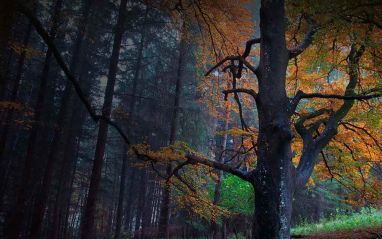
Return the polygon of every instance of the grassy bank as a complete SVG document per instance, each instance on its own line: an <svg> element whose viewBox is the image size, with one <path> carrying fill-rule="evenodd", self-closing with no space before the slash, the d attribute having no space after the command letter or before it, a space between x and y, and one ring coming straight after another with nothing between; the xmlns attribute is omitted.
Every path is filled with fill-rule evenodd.
<svg viewBox="0 0 382 239"><path fill-rule="evenodd" d="M291 229L291 235L313 235L323 233L327 233L339 231L353 230L358 228L375 227L382 225L382 210L378 210L374 208L368 209L365 208L361 210L361 213L355 213L352 215L338 215L327 218L322 219L319 223L302 223L297 227Z"/></svg>

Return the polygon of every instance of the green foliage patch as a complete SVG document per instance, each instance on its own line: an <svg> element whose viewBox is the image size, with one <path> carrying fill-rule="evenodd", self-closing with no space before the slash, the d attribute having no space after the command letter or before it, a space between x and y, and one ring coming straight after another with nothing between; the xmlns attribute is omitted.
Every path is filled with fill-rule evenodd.
<svg viewBox="0 0 382 239"><path fill-rule="evenodd" d="M372 227L376 227L382 225L382 211L375 208L362 208L360 213L355 213L349 216L349 215L338 214L336 215L331 214L330 218L324 218L318 223L309 223L303 222L297 227L291 229L291 235L313 235L325 232L345 231L349 230L353 230L359 228Z"/></svg>

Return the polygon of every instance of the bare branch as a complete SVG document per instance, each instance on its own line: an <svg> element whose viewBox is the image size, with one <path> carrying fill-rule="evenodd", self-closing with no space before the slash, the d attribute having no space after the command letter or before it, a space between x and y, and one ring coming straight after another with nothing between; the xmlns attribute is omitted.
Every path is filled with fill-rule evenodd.
<svg viewBox="0 0 382 239"><path fill-rule="evenodd" d="M225 58L218 63L214 66L208 71L206 72L204 76L208 76L209 74L220 66L224 63L229 60L236 60L240 59L236 56L229 56Z"/></svg>
<svg viewBox="0 0 382 239"><path fill-rule="evenodd" d="M382 97L382 93L377 93L366 95L358 94L360 95L341 95L331 94L311 93L304 93L304 92L300 90L292 100L294 107L295 108L301 99L321 98L326 99L333 99L352 100L360 100L358 101Z"/></svg>
<svg viewBox="0 0 382 239"><path fill-rule="evenodd" d="M189 154L185 156L191 163L196 163L208 166L209 167L216 169L221 170L239 177L244 180L250 182L252 178L251 173L238 169L235 168L225 164L212 161L206 159L196 155L190 154Z"/></svg>
<svg viewBox="0 0 382 239"><path fill-rule="evenodd" d="M251 50L251 47L255 44L257 44L261 42L261 38L255 38L257 39L252 39L248 41L247 40L245 51L242 56L244 58L248 57Z"/></svg>
<svg viewBox="0 0 382 239"><path fill-rule="evenodd" d="M177 173L179 172L176 172L175 175L176 179L177 178L184 184L194 193L196 194L197 193L195 188L194 188L184 179Z"/></svg>
<svg viewBox="0 0 382 239"><path fill-rule="evenodd" d="M207 71L204 76L208 76L210 74L216 69L222 65L227 61L231 60L232 61L238 60L239 62L239 71L241 66L242 69L244 65L254 73L256 74L256 68L252 66L249 62L245 60L245 58L239 55L240 56L233 56L233 55L225 58L219 62L214 66ZM241 74L240 72L240 77L239 76L237 72L235 75L235 77L240 78ZM228 66L229 67L226 67L222 70L224 71L230 67Z"/></svg>
<svg viewBox="0 0 382 239"><path fill-rule="evenodd" d="M344 126L345 128L350 130L348 126L350 126L357 129L362 131L372 139L378 148L382 151L382 146L381 146L376 138L364 128L350 123L348 122L343 122L339 123L339 124Z"/></svg>
<svg viewBox="0 0 382 239"><path fill-rule="evenodd" d="M236 89L230 89L222 91L225 95L225 99L226 99L228 94L233 93L245 93L250 95L254 98L258 97L257 96L256 92L255 91L251 89L242 88L238 88Z"/></svg>
<svg viewBox="0 0 382 239"><path fill-rule="evenodd" d="M114 127L122 137L127 145L131 148L138 158L145 161L152 161L156 162L157 160L150 157L144 154L140 154L136 148L131 143L127 136L119 126L109 118L101 115L97 115L96 112L84 94L78 81L73 75L64 61L61 54L56 47L53 41L49 35L44 29L41 24L32 11L25 7L21 5L18 6L18 11L26 16L34 26L39 35L43 38L44 41L51 50L57 62L69 80L73 85L75 89L77 94L92 118L96 123L100 120L104 120L108 124Z"/></svg>
<svg viewBox="0 0 382 239"><path fill-rule="evenodd" d="M189 164L190 164L192 163L188 160L185 161L181 163L173 169L173 171L168 175L167 180L168 182L169 180L172 176L177 174L179 170L183 168L185 166Z"/></svg>
<svg viewBox="0 0 382 239"><path fill-rule="evenodd" d="M326 157L323 151L321 150L320 152L324 161L325 165L328 170L329 174L331 175L331 179L335 178L333 174L332 173L331 169L328 164Z"/></svg>
<svg viewBox="0 0 382 239"><path fill-rule="evenodd" d="M290 50L289 51L289 59L291 59L298 56L299 55L307 48L312 44L314 33L315 35L316 29L316 25L314 21L307 16L304 16L305 20L309 23L309 28L307 32L304 40L297 48Z"/></svg>
<svg viewBox="0 0 382 239"><path fill-rule="evenodd" d="M240 63L238 64L242 63L246 66L254 73L256 74L257 71L256 68L255 68L247 61L246 61L244 57L240 56L238 56ZM240 78L241 76L239 77L238 75L237 78ZM239 66L240 68L240 65Z"/></svg>
<svg viewBox="0 0 382 239"><path fill-rule="evenodd" d="M234 92L234 98L238 106L240 119L242 127L243 130L248 131L249 131L247 124L245 123L243 111L242 105L240 101L240 99L237 92Z"/></svg>
<svg viewBox="0 0 382 239"><path fill-rule="evenodd" d="M18 6L18 11L25 15L30 21L34 26L39 35L43 38L44 41L52 51L56 59L56 60L66 75L73 85L78 95L88 111L94 121L98 121L97 115L91 105L86 98L78 82L72 74L71 74L69 69L65 63L61 55L58 50L55 46L52 39L51 39L49 35L44 29L39 21L35 16L32 11L25 7L21 5Z"/></svg>
<svg viewBox="0 0 382 239"><path fill-rule="evenodd" d="M309 129L308 129L304 126L304 122L309 119L312 119L321 115L325 113L332 112L332 110L324 108L323 108L316 111L309 113L310 114L301 115L294 125L298 133L304 140L304 141L312 138L312 131L314 131L313 128L315 128L315 124ZM319 122L318 120L316 123L318 124L317 122ZM321 122L319 123L320 124L321 124Z"/></svg>

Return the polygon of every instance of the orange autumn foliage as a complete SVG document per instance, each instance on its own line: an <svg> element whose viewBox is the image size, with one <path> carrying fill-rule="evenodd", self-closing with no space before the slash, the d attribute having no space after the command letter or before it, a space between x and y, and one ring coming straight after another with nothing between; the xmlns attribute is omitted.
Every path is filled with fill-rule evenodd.
<svg viewBox="0 0 382 239"><path fill-rule="evenodd" d="M382 91L382 77L380 69L382 64L381 44L382 30L377 24L363 20L366 15L372 20L382 11L380 7L364 7L357 0L347 1L335 1L325 0L320 2L291 0L287 2L287 45L290 50L299 45L304 38L309 26L304 17L312 18L318 27L312 45L296 58L289 62L286 77L286 89L289 97L294 97L299 90L309 93L344 95L349 79L349 69L348 56L353 46L359 49L363 44L367 50L363 53L359 65L359 78L354 94L363 95ZM198 90L202 96L199 102L207 108L210 115L219 119L225 119L225 108L230 108L229 120L230 124L239 112L237 103L233 100L225 101L222 91L232 87L232 79L229 72L215 72L207 77L202 75L214 64L226 56L244 53L244 43L256 33L247 7L248 1L200 1L201 11L197 6L186 8L178 5L179 0L160 2L160 7L170 9L176 23L174 27L180 29L183 23L199 26L203 29L202 34L194 39L199 45L197 52L198 60L196 67L199 71L199 85ZM339 123L337 135L322 152L318 159L314 175L309 181L308 186L314 184L314 180L334 179L348 189L347 202L353 205L358 205L367 202L372 205L378 205L382 200L381 189L382 137L382 111L381 100L377 98L366 101L356 101L347 116ZM206 200L208 191L203 191L203 186L213 181L214 175L206 166L192 165L182 172L200 194L196 197L194 192L182 182L174 177L170 179L174 186L175 200L180 208L192 206L193 212L205 218L215 218L217 210L206 210L212 207L211 201ZM311 126L319 122L315 135L318 136L323 130L331 112L338 110L343 103L342 99L311 99L301 101L290 124L294 124L300 117L320 109L327 109L325 113L304 122L304 126ZM256 157L254 143L257 138L256 127L251 127L247 132L236 128L220 133L243 138L242 144L233 150L248 150L245 166L252 170L256 164ZM175 161L183 159L185 154L193 151L182 144L182 150L171 148L164 148L157 152L148 152L152 156L165 161ZM244 113L252 111L249 121L256 126L257 118L256 104L248 94L239 94ZM242 78L237 80L237 88L244 88L258 91L258 82L253 74L245 74ZM292 148L294 153L293 162L297 167L303 148L302 139L295 130ZM254 46L248 61L255 66L260 47ZM181 1L183 6L192 6L193 1ZM187 39L191 39L190 34L186 34ZM232 17L238 18L232 21Z"/></svg>

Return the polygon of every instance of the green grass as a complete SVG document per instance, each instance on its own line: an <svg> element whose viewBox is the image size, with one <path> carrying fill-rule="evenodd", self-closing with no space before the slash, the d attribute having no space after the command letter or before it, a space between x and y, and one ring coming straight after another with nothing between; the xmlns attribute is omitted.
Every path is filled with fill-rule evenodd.
<svg viewBox="0 0 382 239"><path fill-rule="evenodd" d="M326 232L344 231L349 230L353 230L357 228L372 227L376 227L382 225L382 212L374 208L368 209L362 209L360 214L355 212L353 215L342 215L332 216L328 219L325 218L318 223L302 223L297 227L291 229L291 235L313 235Z"/></svg>

